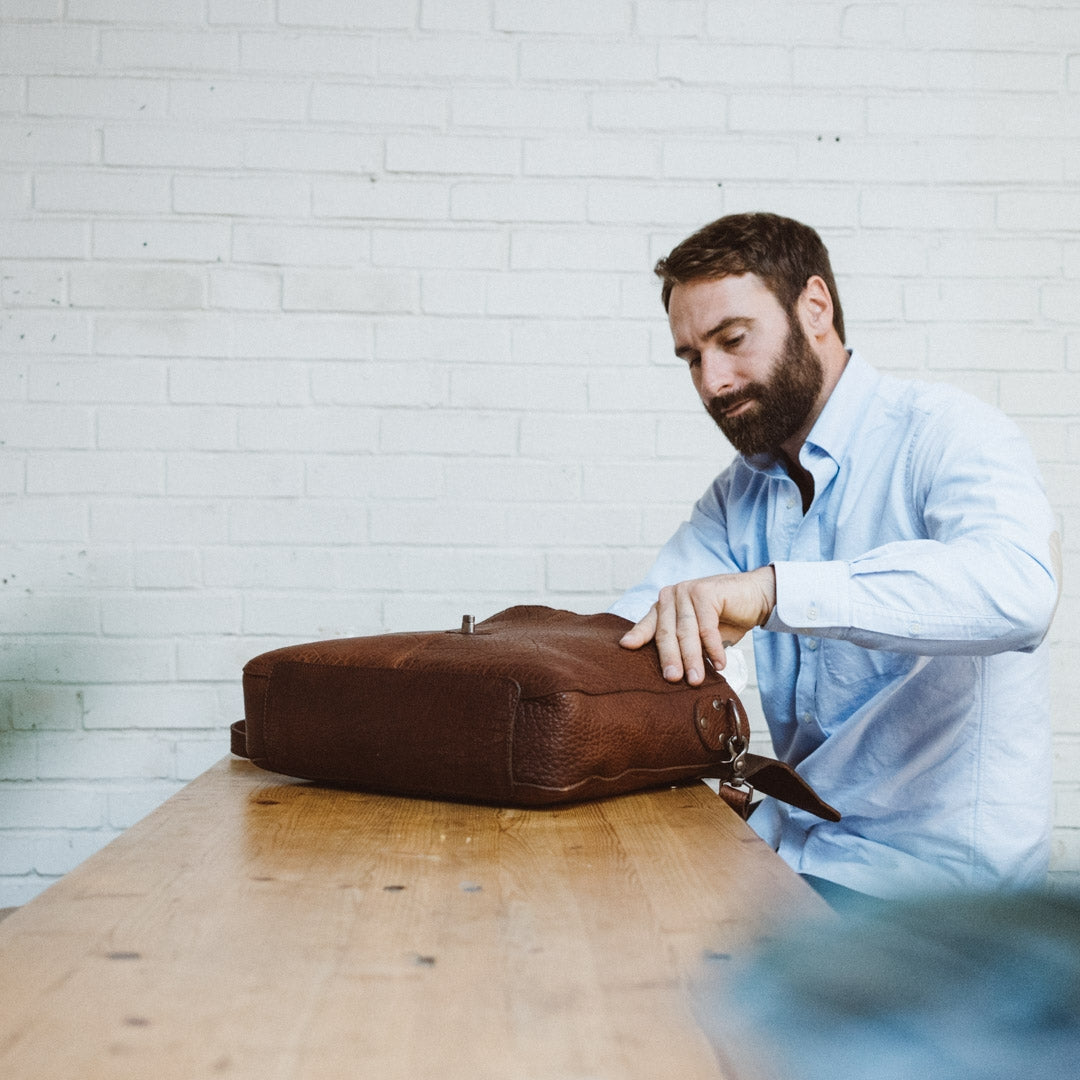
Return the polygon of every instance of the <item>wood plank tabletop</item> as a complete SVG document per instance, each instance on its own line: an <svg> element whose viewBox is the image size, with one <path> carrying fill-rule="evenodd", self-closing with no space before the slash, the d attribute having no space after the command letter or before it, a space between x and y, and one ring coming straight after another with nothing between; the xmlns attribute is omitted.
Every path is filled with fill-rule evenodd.
<svg viewBox="0 0 1080 1080"><path fill-rule="evenodd" d="M305 1080L424 1078L484 1080L577 1080L739 1078L755 1075L748 1062L733 1062L710 1044L695 1015L695 988L777 921L825 913L824 903L703 783L555 809L513 810L327 789L269 774L231 757L221 762L0 925L0 1076L7 1080L62 1078Z"/></svg>

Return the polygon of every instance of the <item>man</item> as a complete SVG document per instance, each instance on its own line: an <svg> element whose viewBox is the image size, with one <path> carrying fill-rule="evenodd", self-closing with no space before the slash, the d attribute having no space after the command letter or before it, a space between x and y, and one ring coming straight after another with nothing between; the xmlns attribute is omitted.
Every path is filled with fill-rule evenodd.
<svg viewBox="0 0 1080 1080"><path fill-rule="evenodd" d="M1050 740L1046 635L1057 599L1057 536L1031 452L1013 424L1000 412L950 387L881 376L856 352L846 349L842 311L826 249L814 229L768 213L723 217L688 238L657 264L677 356L685 360L702 403L740 455L712 484L661 552L644 582L628 591L611 610L637 622L621 641L629 649L655 643L665 678L699 684L726 665L725 649L752 629L758 684L775 750L843 814L834 824L766 798L750 822L787 862L824 892L849 890L886 898L921 890L1030 884L1046 874L1050 831Z"/></svg>

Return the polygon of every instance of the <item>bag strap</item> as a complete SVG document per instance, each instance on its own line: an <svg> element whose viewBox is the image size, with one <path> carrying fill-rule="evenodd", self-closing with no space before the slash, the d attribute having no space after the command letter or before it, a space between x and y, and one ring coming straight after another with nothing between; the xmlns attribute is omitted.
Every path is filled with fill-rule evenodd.
<svg viewBox="0 0 1080 1080"><path fill-rule="evenodd" d="M741 779L754 788L781 801L826 820L834 822L841 820L841 815L837 810L819 797L813 789L790 765L774 759L747 753ZM743 790L735 787L736 792Z"/></svg>
<svg viewBox="0 0 1080 1080"><path fill-rule="evenodd" d="M245 759L249 757L247 750L246 735L246 720L240 720L232 724L230 729L231 753L237 756Z"/></svg>

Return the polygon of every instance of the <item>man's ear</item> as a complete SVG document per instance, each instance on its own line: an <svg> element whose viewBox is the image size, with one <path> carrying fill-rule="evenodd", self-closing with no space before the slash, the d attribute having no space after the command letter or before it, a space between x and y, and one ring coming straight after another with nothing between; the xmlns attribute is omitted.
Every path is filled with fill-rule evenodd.
<svg viewBox="0 0 1080 1080"><path fill-rule="evenodd" d="M822 277L815 275L809 278L797 302L797 308L804 331L808 338L819 341L833 329L833 303L828 287Z"/></svg>

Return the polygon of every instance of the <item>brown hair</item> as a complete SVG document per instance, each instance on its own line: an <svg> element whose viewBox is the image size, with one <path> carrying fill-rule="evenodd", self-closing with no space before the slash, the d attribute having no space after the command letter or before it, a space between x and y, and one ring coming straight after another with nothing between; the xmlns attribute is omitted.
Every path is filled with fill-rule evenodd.
<svg viewBox="0 0 1080 1080"><path fill-rule="evenodd" d="M792 219L769 213L756 212L725 216L702 228L676 246L667 257L657 261L655 272L663 280L662 299L666 311L673 286L694 280L755 273L773 293L790 319L809 278L818 275L826 283L833 305L833 324L842 342L845 338L843 314L827 250L815 230Z"/></svg>

